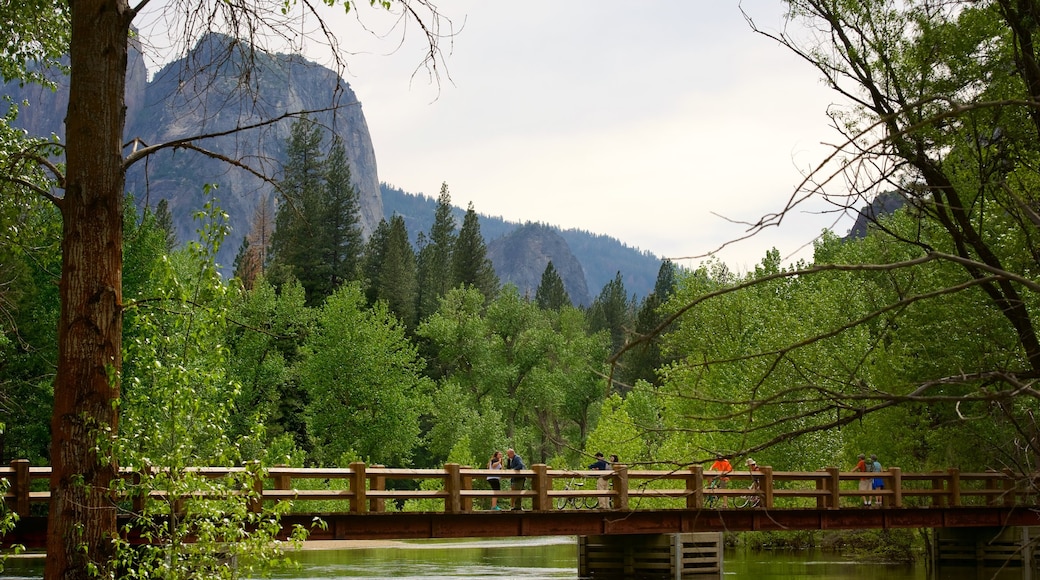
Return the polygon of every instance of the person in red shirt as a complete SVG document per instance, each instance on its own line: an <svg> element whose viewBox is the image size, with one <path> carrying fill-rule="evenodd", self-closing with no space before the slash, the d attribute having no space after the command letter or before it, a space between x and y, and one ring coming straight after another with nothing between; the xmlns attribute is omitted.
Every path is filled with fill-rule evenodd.
<svg viewBox="0 0 1040 580"><path fill-rule="evenodd" d="M857 472L865 473L869 471L866 464L865 454L858 454L858 462L853 470ZM872 478L868 477L861 477L858 488L860 492L870 492L872 487ZM864 507L870 507L871 503L869 494L865 494L861 496L862 502Z"/></svg>
<svg viewBox="0 0 1040 580"><path fill-rule="evenodd" d="M712 487L719 488L726 488L729 481L728 473L733 470L732 466L728 459L722 456L717 456L710 468L711 471L718 472L714 478L712 483ZM728 498L723 495L722 500L723 507L728 507Z"/></svg>

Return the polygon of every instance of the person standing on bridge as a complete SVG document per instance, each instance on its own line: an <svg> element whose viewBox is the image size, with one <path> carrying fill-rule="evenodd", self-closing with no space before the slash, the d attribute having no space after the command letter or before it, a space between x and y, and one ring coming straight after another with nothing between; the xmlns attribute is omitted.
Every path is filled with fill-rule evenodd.
<svg viewBox="0 0 1040 580"><path fill-rule="evenodd" d="M505 469L522 470L526 469L521 457L517 454L513 448L509 448L506 453L507 459ZM520 476L511 478L511 489L515 491L524 489L526 481L526 477ZM522 497L512 497L512 510L522 510Z"/></svg>
<svg viewBox="0 0 1040 580"><path fill-rule="evenodd" d="M878 474L882 471L882 467L878 459L876 454L871 454L871 471ZM880 475L875 475L872 484L872 489L876 492L884 489L884 480ZM882 495L876 495L875 500L877 507L882 507Z"/></svg>
<svg viewBox="0 0 1040 580"><path fill-rule="evenodd" d="M730 480L729 473L733 471L732 465L728 459L721 455L717 455L715 460L710 467L710 470L717 472L713 479L711 486L716 488L723 489L727 487ZM723 495L722 498L722 504L724 508L728 508L728 496Z"/></svg>
<svg viewBox="0 0 1040 580"><path fill-rule="evenodd" d="M488 466L488 470L500 470L503 468L501 452L496 450L493 453L489 461ZM497 491L501 490L500 477L496 475L487 477L487 480L492 490ZM500 510L497 504L498 500L497 496L492 496L491 501L491 510Z"/></svg>
<svg viewBox="0 0 1040 580"><path fill-rule="evenodd" d="M604 454L598 451L595 455L596 461L587 467L591 470L601 470L605 471L610 468L604 458ZM601 492L609 490L609 480L605 475L597 478L597 490ZM605 496L598 496L598 505L599 509L609 509L609 498Z"/></svg>
<svg viewBox="0 0 1040 580"><path fill-rule="evenodd" d="M872 477L861 477L859 483L858 489L862 493L861 498L864 507L870 507L871 503L870 492L872 488ZM858 454L858 462L853 471L858 472L865 473L869 471L864 454Z"/></svg>

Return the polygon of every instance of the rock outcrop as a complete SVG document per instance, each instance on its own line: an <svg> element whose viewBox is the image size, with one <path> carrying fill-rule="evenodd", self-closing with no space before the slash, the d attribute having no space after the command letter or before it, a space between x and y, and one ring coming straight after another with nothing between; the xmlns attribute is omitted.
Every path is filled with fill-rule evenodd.
<svg viewBox="0 0 1040 580"><path fill-rule="evenodd" d="M591 302L584 270L565 240L555 229L547 225L527 223L508 234L489 243L488 254L503 285L509 283L516 285L522 296L534 297L548 262L551 261L561 278L572 303L576 306L589 306Z"/></svg>

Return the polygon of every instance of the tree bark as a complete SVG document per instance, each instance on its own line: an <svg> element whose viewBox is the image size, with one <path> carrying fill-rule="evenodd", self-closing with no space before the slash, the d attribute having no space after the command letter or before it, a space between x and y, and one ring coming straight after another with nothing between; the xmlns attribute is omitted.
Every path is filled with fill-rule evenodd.
<svg viewBox="0 0 1040 580"><path fill-rule="evenodd" d="M58 333L58 365L54 388L51 454L52 467L45 575L47 579L87 579L93 564L102 574L109 569L115 552L116 510L109 486L119 472L109 446L119 423L115 403L120 391L122 314L121 292L124 170L121 148L125 118L125 81L131 12L125 0L69 0L72 31L70 47L70 93L66 124L66 179L63 199L59 203L63 220L61 306Z"/></svg>

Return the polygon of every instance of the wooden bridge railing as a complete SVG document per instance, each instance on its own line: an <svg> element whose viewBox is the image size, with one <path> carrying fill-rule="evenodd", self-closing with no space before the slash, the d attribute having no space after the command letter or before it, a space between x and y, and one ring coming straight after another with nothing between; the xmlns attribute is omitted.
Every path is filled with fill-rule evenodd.
<svg viewBox="0 0 1040 580"><path fill-rule="evenodd" d="M539 464L521 472L481 470L448 463L443 469L412 469L371 466L358 462L347 468L306 468L272 467L265 472L245 467L198 467L185 470L211 478L236 474L252 478L253 508L259 509L261 501L294 501L294 511L306 511L313 502L333 502L322 504L322 511L360 513L396 510L396 502L407 500L437 500L449 514L475 511L474 500L518 498L534 510L552 510L557 498L609 497L612 510L667 509L703 509L711 496L729 498L735 507L737 498L752 495L760 497L759 508L772 509L797 508L836 509L862 506L862 495L881 496L887 508L1038 505L1037 475L1024 476L1006 471L963 473L956 469L923 473L904 473L897 466L875 475L884 478L884 490L859 491L858 482L865 474L832 468L811 472L778 472L767 466L756 472L736 471L726 474L729 479L727 488L708 488L712 478L723 475L697 466L667 471L630 469L624 465L614 465L612 471L560 470ZM0 467L0 477L10 483L4 498L7 507L20 515L29 515L32 504L47 503L50 467L31 467L26 460L16 460L8 467ZM509 490L508 477L525 476L525 490ZM485 481L488 476L502 476L502 491L492 491ZM438 480L438 489L416 489L423 480ZM611 484L608 490L598 490L594 480L606 476ZM577 489L563 489L570 479L590 482ZM124 477L140 479L140 475L124 468ZM151 491L149 499L164 498L163 492ZM757 490L748 489L754 478L760 483ZM140 505L144 498L136 498L133 503Z"/></svg>

